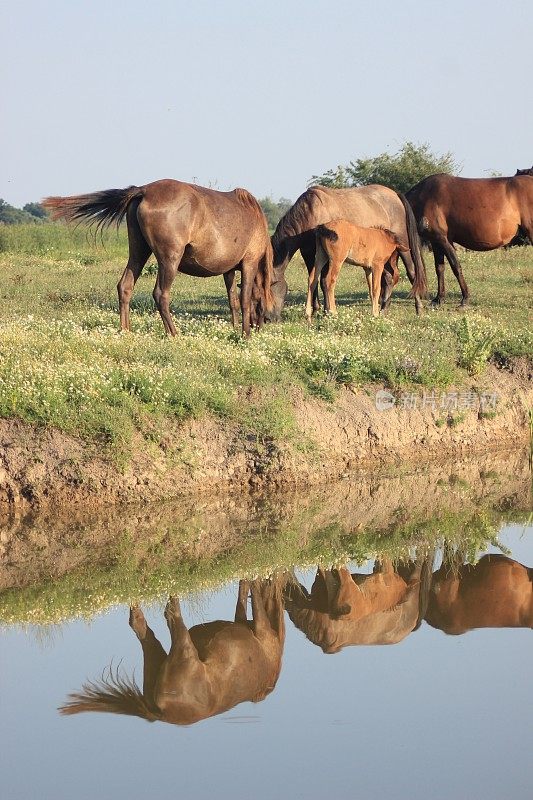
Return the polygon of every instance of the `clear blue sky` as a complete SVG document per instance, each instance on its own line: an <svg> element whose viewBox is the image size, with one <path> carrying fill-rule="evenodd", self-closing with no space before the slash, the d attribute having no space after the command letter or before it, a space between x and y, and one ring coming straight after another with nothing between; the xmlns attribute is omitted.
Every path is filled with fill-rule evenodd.
<svg viewBox="0 0 533 800"><path fill-rule="evenodd" d="M396 150L405 140L427 141L436 152L453 151L466 176L484 176L494 169L506 174L533 164L533 105L531 101L533 6L531 0L487 0L483 2L418 0L326 1L279 0L257 1L110 0L26 2L2 2L0 37L2 60L0 197L17 206L49 194L66 194L145 183L165 176L228 189L240 184L256 194L296 198L312 175L361 156Z"/></svg>

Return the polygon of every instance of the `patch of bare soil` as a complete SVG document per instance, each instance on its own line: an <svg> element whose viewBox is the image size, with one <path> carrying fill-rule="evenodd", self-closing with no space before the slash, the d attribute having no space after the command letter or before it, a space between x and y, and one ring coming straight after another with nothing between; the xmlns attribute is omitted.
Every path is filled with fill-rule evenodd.
<svg viewBox="0 0 533 800"><path fill-rule="evenodd" d="M118 503L141 503L252 487L264 490L317 485L367 468L380 469L407 464L418 464L526 444L529 435L528 412L533 406L533 384L530 362L521 360L498 366L492 364L481 377L456 390L461 397L472 391L474 398L466 408L443 410L417 393L416 408L403 407L400 401L384 412L376 409L376 393L381 387L371 386L353 390L344 387L333 404L306 398L296 391L290 399L296 420L295 435L281 442L243 434L237 423L208 418L179 425L170 421L164 436L157 444L140 437L133 443L132 456L125 468L120 468L94 446L56 430L36 427L18 420L0 420L0 520L24 515L31 509L92 509ZM482 412L476 399L483 391L497 398L497 407Z"/></svg>

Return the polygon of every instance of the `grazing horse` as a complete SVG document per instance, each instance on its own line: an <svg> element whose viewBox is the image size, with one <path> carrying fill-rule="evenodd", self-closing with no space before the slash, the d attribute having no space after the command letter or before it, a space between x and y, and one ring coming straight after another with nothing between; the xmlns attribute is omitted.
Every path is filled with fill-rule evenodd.
<svg viewBox="0 0 533 800"><path fill-rule="evenodd" d="M315 233L316 227L335 219L343 219L364 227L384 227L400 237L401 241L409 243L409 251L401 252L400 257L405 265L412 288L411 293L414 297L417 313L422 310L422 300L427 294L426 276L415 219L410 206L402 195L382 185L371 185L348 189L333 189L316 185L304 192L280 220L272 237L274 252L274 282L272 287L274 308L267 316L276 320L280 318L288 288L284 275L287 265L296 251L300 250L309 273L315 264L316 239ZM384 274L383 303L387 304L392 288L393 272L386 270ZM313 299L313 310L320 308L317 287ZM323 270L321 284L324 295L326 270Z"/></svg>
<svg viewBox="0 0 533 800"><path fill-rule="evenodd" d="M408 563L393 569L390 560L375 565L373 574L350 574L347 568L331 570L318 570L310 594L297 580L286 588L286 607L291 621L315 644L328 654L336 653L346 646L355 645L380 645L397 643L418 627L425 612L424 600L427 596L427 591L420 591L431 576L431 567L426 559L419 564Z"/></svg>
<svg viewBox="0 0 533 800"><path fill-rule="evenodd" d="M329 266L324 282L325 293L324 306L326 312L336 313L335 286L343 262L363 267L369 288L373 316L379 316L379 301L381 290L382 276L386 265L390 264L393 278L392 287L400 279L397 267L398 255L409 251L408 245L396 234L386 229L362 228L344 220L333 220L324 225L319 225L316 230L316 248L315 263L309 275L308 292L306 308L306 316L309 321L313 312L312 301L323 269L329 262ZM388 301L381 309L386 311L390 302L390 294Z"/></svg>
<svg viewBox="0 0 533 800"><path fill-rule="evenodd" d="M176 332L169 308L171 286L178 271L197 277L224 275L234 326L238 312L235 285L235 272L238 268L242 274L241 302L243 334L249 336L252 321L260 322L263 315L271 307L271 292L273 255L268 233L267 221L257 201L248 191L239 188L229 192L221 192L191 184L165 179L139 187L134 186L121 190L113 189L79 196L46 198L42 205L51 211L53 219L63 218L69 221L85 221L102 229L115 222L118 226L126 215L130 257L118 286L121 330L129 330L129 305L134 286L149 256L153 252L159 264L153 296L167 334L175 336ZM260 303L252 310L252 299ZM259 292L259 297L251 297Z"/></svg>
<svg viewBox="0 0 533 800"><path fill-rule="evenodd" d="M533 242L533 177L522 174L512 177L469 179L443 174L437 174L425 178L407 192L406 196L414 211L420 235L432 245L439 290L432 303L441 304L445 298L444 270L446 257L461 288L463 306L469 302L469 293L454 246L456 244L477 251L493 250L508 244L520 230Z"/></svg>
<svg viewBox="0 0 533 800"><path fill-rule="evenodd" d="M484 555L476 565L454 563L449 559L445 559L442 566L433 574L425 619L433 627L454 635L461 634L473 629L489 627L516 627L533 628L533 570L504 555Z"/></svg>
<svg viewBox="0 0 533 800"><path fill-rule="evenodd" d="M150 721L158 720L179 725L188 725L224 712L245 701L257 702L264 699L274 688L280 672L285 633L282 588L278 579L239 582L238 597L234 621L216 621L187 628L183 622L178 599L170 597L165 612L171 638L171 646L168 655L149 627L140 608L136 605L130 609L130 624L142 646L144 671L142 692L133 680L121 677L110 669L107 677L98 682L87 682L79 692L70 695L67 703L60 707L60 712L67 715L87 711L108 712L142 717ZM247 600L250 592L253 621L247 621Z"/></svg>

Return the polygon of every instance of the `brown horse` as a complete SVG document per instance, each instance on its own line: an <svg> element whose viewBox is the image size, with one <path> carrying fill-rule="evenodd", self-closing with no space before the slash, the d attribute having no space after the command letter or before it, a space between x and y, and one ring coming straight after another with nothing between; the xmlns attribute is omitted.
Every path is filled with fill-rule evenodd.
<svg viewBox="0 0 533 800"><path fill-rule="evenodd" d="M422 309L422 300L427 294L426 276L415 219L410 206L402 195L386 187L377 184L349 189L333 189L316 185L303 193L279 222L272 237L274 252L274 283L272 289L274 297L274 309L268 316L273 319L280 319L287 292L287 284L284 276L287 265L296 251L300 250L308 271L314 267L316 245L315 228L334 219L343 219L364 227L384 227L400 237L401 241L409 244L409 250L400 254L412 285L411 293L414 297L417 313ZM392 271L385 270L382 303L386 305L392 291ZM313 296L313 310L319 309L318 287ZM323 269L321 279L322 289L325 295L325 277L327 272Z"/></svg>
<svg viewBox="0 0 533 800"><path fill-rule="evenodd" d="M153 252L159 264L153 296L167 334L175 335L176 331L169 308L171 286L178 271L197 277L224 275L234 326L237 322L238 304L235 289L235 270L242 272L241 306L243 334L249 335L252 321L260 322L264 312L270 310L273 254L268 234L267 221L256 199L245 189L222 192L173 180L162 180L139 187L134 186L121 190L105 190L91 194L69 197L49 197L42 204L52 212L53 219L63 218L69 221L86 221L100 229L121 221L126 215L130 258L118 286L121 329L130 329L129 306L134 286L149 256ZM252 294L259 291L259 311L252 309Z"/></svg>
<svg viewBox="0 0 533 800"><path fill-rule="evenodd" d="M326 312L336 313L335 286L343 262L363 267L367 280L372 307L373 316L379 316L379 303L383 273L388 263L392 274L392 287L398 282L399 276L397 267L398 255L409 251L408 245L396 234L386 229L362 228L344 220L333 220L324 225L319 225L316 230L316 250L315 263L309 275L306 316L309 321L313 312L312 302L323 268L329 263L324 283L325 292L324 305ZM388 301L382 308L383 312L387 310L390 300L390 294Z"/></svg>
<svg viewBox="0 0 533 800"><path fill-rule="evenodd" d="M425 560L419 564L408 563L394 569L389 560L377 563L372 574L350 574L346 568L318 571L310 593L297 581L286 589L286 607L291 621L315 644L328 654L336 653L346 646L355 645L380 645L397 643L418 627L425 611L423 600L428 594L420 589L431 575L431 568Z"/></svg>
<svg viewBox="0 0 533 800"><path fill-rule="evenodd" d="M280 672L285 633L282 588L278 580L240 581L234 622L216 621L195 626L188 630L182 619L179 602L176 598L169 598L165 613L171 637L171 646L168 655L147 624L140 607L131 607L130 624L141 644L143 653L144 675L142 692L132 679L122 678L110 670L107 678L97 683L88 681L80 692L69 695L69 701L59 709L62 714L73 714L88 711L107 712L137 716L153 721L158 720L174 724L187 725L227 711L243 701L261 701L274 689ZM247 621L247 600L250 592L253 621Z"/></svg>
<svg viewBox="0 0 533 800"><path fill-rule="evenodd" d="M463 306L469 302L469 292L454 247L454 243L475 251L493 250L508 244L520 229L533 243L533 177L525 175L497 178L469 179L456 177L446 174L436 174L426 178L409 190L406 196L413 209L421 236L432 245L438 281L438 290L433 302L440 305L445 298L444 271L446 257L461 288Z"/></svg>
<svg viewBox="0 0 533 800"><path fill-rule="evenodd" d="M461 634L473 629L488 627L518 627L533 628L533 570L504 555L484 555L476 565L462 564L458 565L449 559L445 559L442 566L433 575L425 619L431 626L450 634Z"/></svg>

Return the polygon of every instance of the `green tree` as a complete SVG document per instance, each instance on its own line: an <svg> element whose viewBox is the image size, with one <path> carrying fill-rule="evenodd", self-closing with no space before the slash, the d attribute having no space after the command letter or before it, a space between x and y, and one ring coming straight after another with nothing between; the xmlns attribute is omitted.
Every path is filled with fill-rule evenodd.
<svg viewBox="0 0 533 800"><path fill-rule="evenodd" d="M34 222L37 220L32 215L20 209L14 207L7 203L2 199L0 199L0 223L9 225L30 222Z"/></svg>
<svg viewBox="0 0 533 800"><path fill-rule="evenodd" d="M384 153L372 158L360 158L345 165L329 170L322 175L312 177L310 184L318 184L336 188L356 187L375 183L387 186L397 191L404 192L429 175L439 173L458 174L459 166L451 152L439 155L432 152L428 143L418 144L408 141L394 154Z"/></svg>
<svg viewBox="0 0 533 800"><path fill-rule="evenodd" d="M292 205L292 201L286 198L281 198L276 202L270 197L259 199L259 203L267 219L269 228L272 232L275 229L280 219Z"/></svg>
<svg viewBox="0 0 533 800"><path fill-rule="evenodd" d="M49 215L45 208L38 202L32 202L24 205L22 210L27 213L38 219L43 220L47 220L49 217Z"/></svg>

